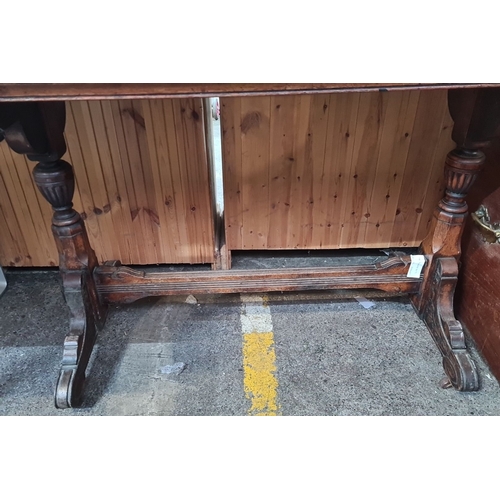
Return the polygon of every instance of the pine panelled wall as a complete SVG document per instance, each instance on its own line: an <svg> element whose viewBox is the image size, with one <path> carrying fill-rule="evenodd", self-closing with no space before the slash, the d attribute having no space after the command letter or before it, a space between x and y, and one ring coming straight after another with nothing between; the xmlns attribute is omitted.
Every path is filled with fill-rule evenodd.
<svg viewBox="0 0 500 500"><path fill-rule="evenodd" d="M418 246L426 234L433 212L444 190L443 171L445 156L455 146L451 139L452 121L447 108L447 92L443 90L377 92L316 95L221 98L221 122L223 129L223 157L225 192L225 218L227 250L260 249L309 249L374 248Z"/></svg>
<svg viewBox="0 0 500 500"><path fill-rule="evenodd" d="M447 109L447 90L403 91L221 98L221 112L226 244L223 251L257 249L316 249L408 247L418 246L426 234L434 210L444 190L443 168L446 155L454 146L451 137L452 121ZM76 179L75 206L85 219L89 236L100 262L119 260L125 264L183 264L214 263L217 252L214 234L214 204L209 170L202 98L178 99L75 101L67 103L66 139L69 148L65 158L75 167ZM57 266L57 254L50 228L52 211L33 184L31 171L34 166L0 142L0 264L4 266Z"/></svg>
<svg viewBox="0 0 500 500"><path fill-rule="evenodd" d="M117 259L126 264L181 263L212 263L214 259L214 235L213 208L206 151L202 99L188 99L100 101L82 101L67 103L66 135L68 150L65 157L74 167L76 176L75 207L84 217L90 240L100 262ZM3 141L0 145L0 264L4 266L57 266L58 258L50 227L52 210L33 184L31 172L34 165L10 150Z"/></svg>

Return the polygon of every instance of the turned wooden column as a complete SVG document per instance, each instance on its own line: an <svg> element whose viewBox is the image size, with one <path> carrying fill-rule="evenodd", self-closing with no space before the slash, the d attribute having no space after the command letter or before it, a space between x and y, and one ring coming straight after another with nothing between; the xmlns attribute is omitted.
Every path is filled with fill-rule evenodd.
<svg viewBox="0 0 500 500"><path fill-rule="evenodd" d="M61 158L67 150L63 134L65 122L65 104L60 102L47 102L45 103L0 104L0 136L6 139L9 146L18 153L27 155L28 159L38 162L33 171L35 183L44 197L53 207L52 229L59 255L59 268L61 273L65 300L70 310L70 334L65 338L62 364L56 386L55 403L57 408L65 408L78 405L81 401L86 369L96 336L96 327L101 327L105 319L105 307L100 303L94 282L93 271L98 264L95 254L90 245L84 223L79 213L74 210L72 202L75 183L73 167Z"/></svg>
<svg viewBox="0 0 500 500"><path fill-rule="evenodd" d="M423 282L419 293L413 297L414 305L429 329L443 356L443 367L451 385L460 390L469 391L479 389L479 380L476 368L467 350L461 324L455 317L453 309L453 299L458 276L458 268L461 250L460 244L465 221L468 214L466 196L484 165L485 156L482 150L499 131L500 119L500 89L494 88L449 90L448 98L450 113L454 121L452 138L458 147L447 155L445 166L446 187L443 199L439 203L435 211L430 231L422 243L420 251L427 259Z"/></svg>

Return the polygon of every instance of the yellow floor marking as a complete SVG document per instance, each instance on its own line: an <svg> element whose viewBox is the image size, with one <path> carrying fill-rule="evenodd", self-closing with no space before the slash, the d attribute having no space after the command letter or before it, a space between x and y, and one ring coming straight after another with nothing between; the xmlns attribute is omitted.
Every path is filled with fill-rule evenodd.
<svg viewBox="0 0 500 500"><path fill-rule="evenodd" d="M273 416L279 414L279 406L277 400L278 381L276 375L276 356L274 346L274 337L270 310L267 304L267 298L256 295L241 296L243 304L241 318L243 337L243 354L244 386L245 394L251 403L249 414L256 416Z"/></svg>

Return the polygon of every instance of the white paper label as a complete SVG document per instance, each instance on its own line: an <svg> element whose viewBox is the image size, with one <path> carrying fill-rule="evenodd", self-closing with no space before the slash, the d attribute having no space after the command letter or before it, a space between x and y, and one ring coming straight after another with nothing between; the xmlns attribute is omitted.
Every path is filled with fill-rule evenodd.
<svg viewBox="0 0 500 500"><path fill-rule="evenodd" d="M411 255L411 264L407 274L407 277L414 278L419 278L421 273L422 269L426 262L425 256L421 255Z"/></svg>
<svg viewBox="0 0 500 500"><path fill-rule="evenodd" d="M355 298L363 308L368 309L374 308L376 305L374 302L370 301L363 297L355 297Z"/></svg>

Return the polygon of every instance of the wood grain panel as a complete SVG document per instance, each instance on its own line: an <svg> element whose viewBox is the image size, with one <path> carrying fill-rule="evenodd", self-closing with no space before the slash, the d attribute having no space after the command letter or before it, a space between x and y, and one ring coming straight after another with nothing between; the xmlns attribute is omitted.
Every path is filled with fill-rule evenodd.
<svg viewBox="0 0 500 500"><path fill-rule="evenodd" d="M117 259L129 264L178 263L212 263L214 259L214 234L209 175L205 145L202 98L173 100L85 101L68 103L66 133L68 151L65 157L74 167L76 176L75 207L84 217L91 242L100 262ZM31 174L34 165L1 143L0 150L0 264L4 266L57 266L57 255L50 228L51 210L34 185Z"/></svg>
<svg viewBox="0 0 500 500"><path fill-rule="evenodd" d="M445 90L417 90L404 92L221 98L221 121L223 129L223 156L225 191L226 235L228 249L310 249L363 248L418 246L426 234L432 213L442 194L444 158L454 145L451 139L452 120L447 110L447 95Z"/></svg>

